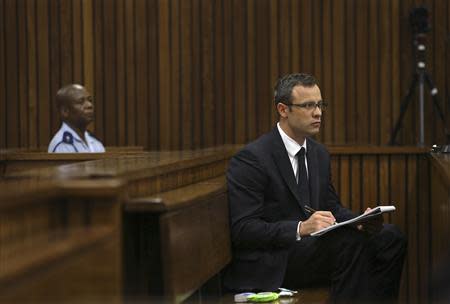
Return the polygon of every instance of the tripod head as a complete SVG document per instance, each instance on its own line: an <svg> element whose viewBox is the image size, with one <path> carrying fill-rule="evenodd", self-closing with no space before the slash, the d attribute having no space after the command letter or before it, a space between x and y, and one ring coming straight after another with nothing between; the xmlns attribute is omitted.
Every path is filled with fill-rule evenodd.
<svg viewBox="0 0 450 304"><path fill-rule="evenodd" d="M431 28L429 20L429 12L427 8L423 5L418 7L413 8L410 12L409 17L410 28L413 35L413 46L415 50L416 63L415 67L419 73L421 72L425 72L426 64L425 65L426 53L425 54L426 48L427 33L431 31Z"/></svg>
<svg viewBox="0 0 450 304"><path fill-rule="evenodd" d="M411 29L414 35L423 34L424 34L431 31L431 27L429 21L429 12L427 8L423 5L412 9L410 12L409 18L410 24Z"/></svg>

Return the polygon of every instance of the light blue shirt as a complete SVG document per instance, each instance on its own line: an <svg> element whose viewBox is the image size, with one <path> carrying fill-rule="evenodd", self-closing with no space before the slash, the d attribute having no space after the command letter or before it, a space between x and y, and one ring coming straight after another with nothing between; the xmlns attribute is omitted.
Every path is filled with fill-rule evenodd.
<svg viewBox="0 0 450 304"><path fill-rule="evenodd" d="M85 140L84 142L79 136L70 126L63 122L61 127L55 135L51 141L48 148L48 153L101 153L106 151L102 143L94 137L90 135L86 130L84 134Z"/></svg>

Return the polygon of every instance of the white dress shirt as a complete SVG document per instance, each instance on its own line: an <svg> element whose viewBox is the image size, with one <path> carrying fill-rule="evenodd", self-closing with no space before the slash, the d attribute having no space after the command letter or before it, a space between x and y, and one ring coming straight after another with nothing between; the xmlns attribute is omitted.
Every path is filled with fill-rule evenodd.
<svg viewBox="0 0 450 304"><path fill-rule="evenodd" d="M296 156L302 147L305 148L305 156L307 152L306 139L304 141L302 145L298 144L295 140L289 137L282 129L278 122L277 127L279 132L281 136L283 142L288 154L292 167L294 175L298 183L297 168L298 170L298 161ZM306 156L305 158L305 164L308 177L309 175L308 166Z"/></svg>

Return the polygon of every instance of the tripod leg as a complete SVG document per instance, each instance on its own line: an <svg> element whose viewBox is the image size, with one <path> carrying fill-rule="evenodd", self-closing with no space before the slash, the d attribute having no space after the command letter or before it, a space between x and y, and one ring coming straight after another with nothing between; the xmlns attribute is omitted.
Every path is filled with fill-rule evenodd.
<svg viewBox="0 0 450 304"><path fill-rule="evenodd" d="M393 131L391 134L390 145L394 145L396 137L400 128L408 105L414 92L414 90L418 80L418 75L419 74L415 73L413 79L407 92L407 94L403 99L401 103L400 111L400 115L396 123Z"/></svg>
<svg viewBox="0 0 450 304"><path fill-rule="evenodd" d="M431 77L428 73L425 73L425 79L429 87L431 96L432 96L433 103L442 122L444 126L444 131L446 135L448 140L450 139L450 135L445 118L444 114L440 106L440 104L438 98L438 91Z"/></svg>

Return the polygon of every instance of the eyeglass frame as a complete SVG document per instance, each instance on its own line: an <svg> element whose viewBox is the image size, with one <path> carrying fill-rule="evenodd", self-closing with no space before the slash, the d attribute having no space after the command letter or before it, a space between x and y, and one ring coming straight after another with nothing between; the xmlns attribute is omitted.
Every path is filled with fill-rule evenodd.
<svg viewBox="0 0 450 304"><path fill-rule="evenodd" d="M322 111L325 111L326 107L327 109L328 103L325 101L322 100L317 102L311 101L305 102L300 104L286 103L282 103L289 107L292 106L304 109L308 111L312 111L318 108ZM314 105L314 108L312 108L312 105Z"/></svg>

